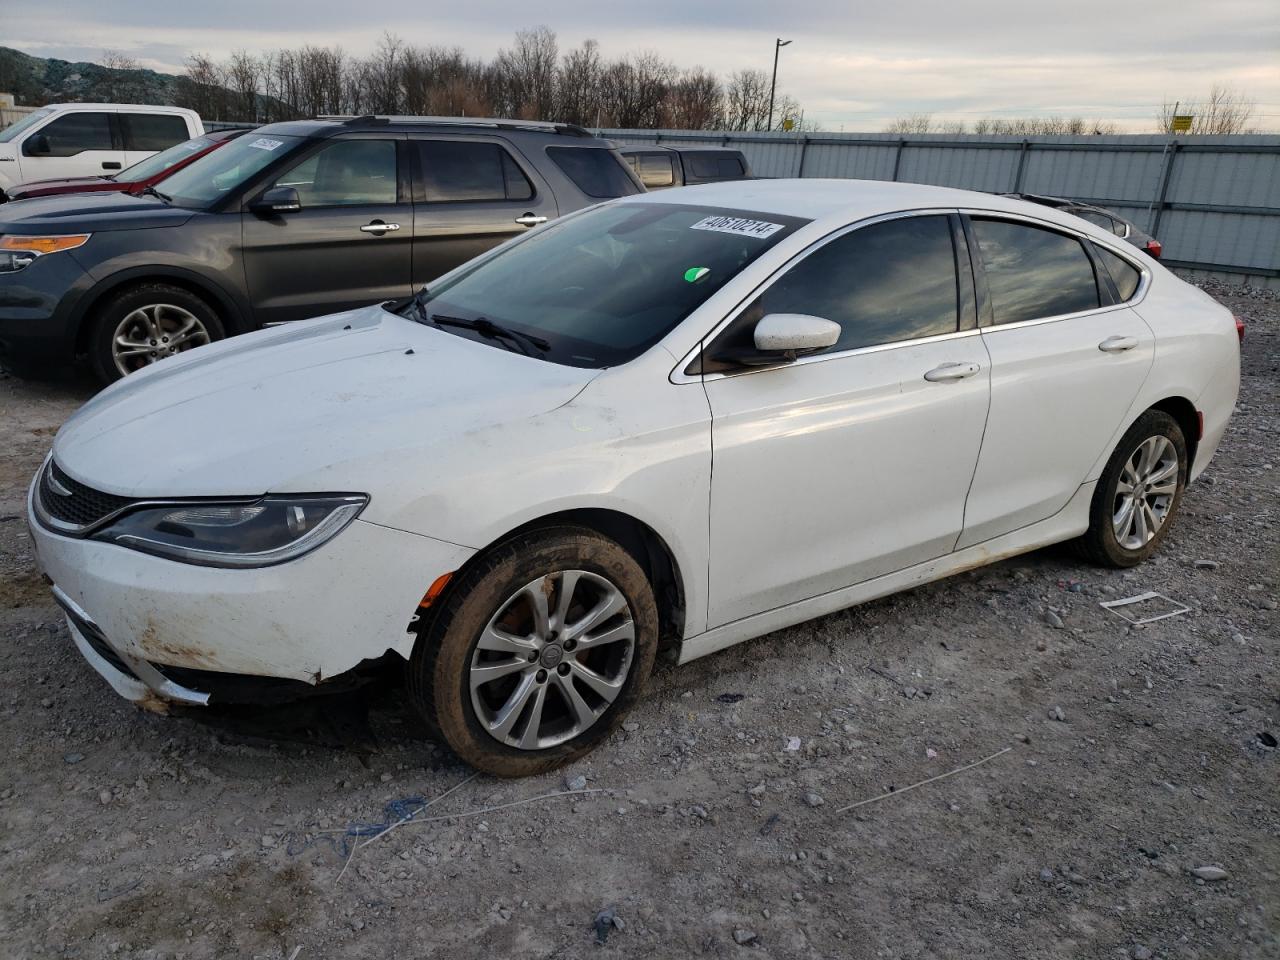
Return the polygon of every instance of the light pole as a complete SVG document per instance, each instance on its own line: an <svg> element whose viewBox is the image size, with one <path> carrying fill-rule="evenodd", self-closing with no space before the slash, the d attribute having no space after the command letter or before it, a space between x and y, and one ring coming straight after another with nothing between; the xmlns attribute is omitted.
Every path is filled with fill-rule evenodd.
<svg viewBox="0 0 1280 960"><path fill-rule="evenodd" d="M776 37L775 44L775 54L771 84L767 130L772 130L772 122L777 71L779 52L781 47L793 42L790 40L782 40Z"/></svg>

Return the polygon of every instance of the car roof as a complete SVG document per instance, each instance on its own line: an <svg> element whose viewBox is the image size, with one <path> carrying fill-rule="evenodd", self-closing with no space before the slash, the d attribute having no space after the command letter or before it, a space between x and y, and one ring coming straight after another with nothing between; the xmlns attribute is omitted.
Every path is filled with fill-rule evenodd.
<svg viewBox="0 0 1280 960"><path fill-rule="evenodd" d="M399 133L429 131L440 132L492 132L535 134L584 140L581 145L612 145L611 141L597 138L584 128L573 124L491 118L377 115L362 116L323 116L305 120L287 121L259 127L260 132L306 137L323 138L345 132L388 131Z"/></svg>
<svg viewBox="0 0 1280 960"><path fill-rule="evenodd" d="M1063 225L1077 231L1082 230L1082 221L1057 209L1002 195L921 184L870 180L804 178L724 181L644 194L625 199L629 202L694 204L800 217L813 220L847 223L873 216L907 210L938 208L966 208L1013 213Z"/></svg>
<svg viewBox="0 0 1280 960"><path fill-rule="evenodd" d="M89 110L87 109L125 110L141 112L177 113L195 116L195 111L186 108L149 104L86 102L62 102L46 104L43 108Z"/></svg>

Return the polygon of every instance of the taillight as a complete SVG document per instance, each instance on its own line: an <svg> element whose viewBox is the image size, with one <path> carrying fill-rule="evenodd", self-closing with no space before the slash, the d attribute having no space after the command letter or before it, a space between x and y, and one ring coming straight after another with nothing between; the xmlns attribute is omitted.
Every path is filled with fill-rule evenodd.
<svg viewBox="0 0 1280 960"><path fill-rule="evenodd" d="M1234 318L1239 341L1242 343L1245 337L1245 324L1243 319L1236 315Z"/></svg>
<svg viewBox="0 0 1280 960"><path fill-rule="evenodd" d="M1162 253L1162 244L1157 240L1153 239L1149 239L1144 246L1144 250L1153 258L1159 258Z"/></svg>

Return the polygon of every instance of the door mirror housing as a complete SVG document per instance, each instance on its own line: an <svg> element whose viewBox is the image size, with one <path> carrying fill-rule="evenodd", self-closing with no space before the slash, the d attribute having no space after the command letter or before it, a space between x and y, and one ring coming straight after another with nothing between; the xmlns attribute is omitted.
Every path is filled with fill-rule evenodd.
<svg viewBox="0 0 1280 960"><path fill-rule="evenodd" d="M255 214L269 216L283 213L296 212L302 209L298 193L295 188L286 186L278 186L267 190L256 200L250 204L250 208Z"/></svg>
<svg viewBox="0 0 1280 960"><path fill-rule="evenodd" d="M832 321L811 315L778 313L765 315L756 325L753 332L753 341L757 350L773 359L791 360L829 348L838 341L841 331L840 325Z"/></svg>
<svg viewBox="0 0 1280 960"><path fill-rule="evenodd" d="M37 133L28 138L23 145L23 151L26 156L40 156L52 154L52 148L46 135Z"/></svg>

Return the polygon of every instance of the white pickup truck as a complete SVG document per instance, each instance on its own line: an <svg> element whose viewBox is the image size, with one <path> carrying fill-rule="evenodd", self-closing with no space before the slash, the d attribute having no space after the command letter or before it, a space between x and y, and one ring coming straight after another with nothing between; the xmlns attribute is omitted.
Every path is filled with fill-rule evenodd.
<svg viewBox="0 0 1280 960"><path fill-rule="evenodd" d="M120 104L66 103L41 107L0 132L0 191L18 183L63 177L109 176L161 150L204 133L203 122L194 111L176 107Z"/></svg>

